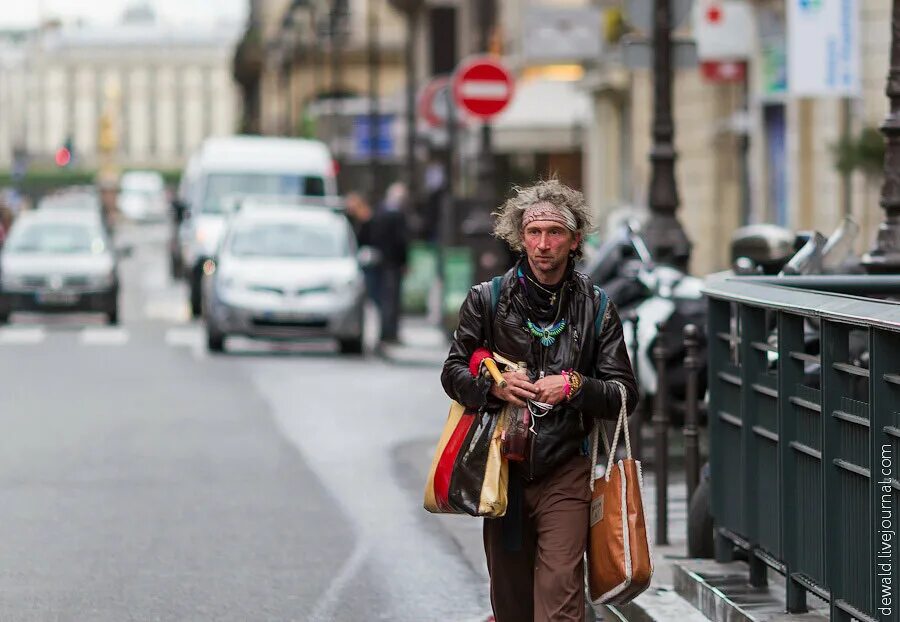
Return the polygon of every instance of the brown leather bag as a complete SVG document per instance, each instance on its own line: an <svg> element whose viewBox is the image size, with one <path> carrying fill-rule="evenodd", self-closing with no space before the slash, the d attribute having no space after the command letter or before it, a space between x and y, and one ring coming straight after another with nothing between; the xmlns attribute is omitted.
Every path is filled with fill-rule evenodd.
<svg viewBox="0 0 900 622"><path fill-rule="evenodd" d="M589 539L587 554L588 583L591 601L594 605L627 603L649 587L653 570L652 561L642 502L642 478L640 462L633 460L628 432L625 388L618 382L622 403L611 447L604 429L598 422L592 436L593 458L590 481L592 492ZM596 479L598 436L602 436L609 457L604 475ZM613 463L620 432L624 428L626 459Z"/></svg>

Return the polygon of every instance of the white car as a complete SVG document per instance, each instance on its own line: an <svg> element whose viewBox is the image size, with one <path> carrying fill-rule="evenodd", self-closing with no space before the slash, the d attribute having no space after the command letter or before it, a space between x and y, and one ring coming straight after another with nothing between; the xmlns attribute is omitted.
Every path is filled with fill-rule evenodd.
<svg viewBox="0 0 900 622"><path fill-rule="evenodd" d="M189 284L191 315L198 316L202 309L202 267L218 247L227 219L235 208L235 197L285 195L324 201L338 200L334 162L326 145L320 141L256 136L208 137L191 157L183 173L175 205L176 213L181 215L171 247L173 272L183 275Z"/></svg>
<svg viewBox="0 0 900 622"><path fill-rule="evenodd" d="M118 199L118 207L121 213L131 220L136 221L163 221L167 216L169 209L164 180L159 172L151 171L130 171L123 174L120 181L120 189Z"/></svg>
<svg viewBox="0 0 900 622"><path fill-rule="evenodd" d="M271 207L255 206L250 209L240 211L230 218L216 257L204 266L204 319L206 326L208 348L215 352L223 352L226 336L237 335L265 339L302 339L326 337L337 339L341 353L361 353L363 348L363 312L365 296L364 280L357 257L354 235L345 216L325 208Z"/></svg>
<svg viewBox="0 0 900 622"><path fill-rule="evenodd" d="M54 209L31 212L21 215L14 225L0 255L0 324L8 322L11 314L17 312L98 312L106 315L110 324L118 324L118 293L119 287L117 254L99 216L91 211Z"/></svg>

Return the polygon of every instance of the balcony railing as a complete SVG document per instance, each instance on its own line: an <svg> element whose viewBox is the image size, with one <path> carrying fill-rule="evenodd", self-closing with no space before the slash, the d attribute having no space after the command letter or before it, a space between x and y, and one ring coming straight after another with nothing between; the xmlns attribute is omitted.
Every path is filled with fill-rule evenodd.
<svg viewBox="0 0 900 622"><path fill-rule="evenodd" d="M804 612L808 592L829 602L832 620L900 620L900 543L897 539L900 513L900 302L858 296L900 293L900 277L848 277L730 277L713 280L709 286L709 398L712 511L716 528L716 554L718 561L729 561L739 547L748 551L751 584L764 585L769 568L785 575L788 612Z"/></svg>

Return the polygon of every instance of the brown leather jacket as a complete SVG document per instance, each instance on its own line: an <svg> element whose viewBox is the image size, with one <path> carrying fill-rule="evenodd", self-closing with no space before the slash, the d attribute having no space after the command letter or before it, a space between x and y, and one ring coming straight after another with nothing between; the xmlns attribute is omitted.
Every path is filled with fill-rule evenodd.
<svg viewBox="0 0 900 622"><path fill-rule="evenodd" d="M586 437L593 427L594 418L615 420L620 410L620 392L611 381L617 380L624 385L627 395L627 409L630 414L636 405L639 394L624 340L621 322L613 303L608 302L598 335L594 327L600 299L588 277L576 271L564 286L567 327L552 346L544 347L525 327L527 313L523 290L513 269L504 275L496 308L492 313L491 282L486 282L472 287L460 311L459 321L441 377L443 387L451 398L470 408L497 411L503 404L489 394L490 382L484 378L473 378L469 370L469 358L476 348L484 346L512 361L526 362L533 382L542 368L548 376L571 368L584 376L582 389L569 400L558 405L545 416L536 420L529 461L519 470L527 480L536 480L584 449Z"/></svg>

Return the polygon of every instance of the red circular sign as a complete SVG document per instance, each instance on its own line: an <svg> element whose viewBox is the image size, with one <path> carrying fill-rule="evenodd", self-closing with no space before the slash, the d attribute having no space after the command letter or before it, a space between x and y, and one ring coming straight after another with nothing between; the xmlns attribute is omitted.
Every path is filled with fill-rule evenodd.
<svg viewBox="0 0 900 622"><path fill-rule="evenodd" d="M514 90L514 80L509 71L500 63L490 57L476 57L461 64L454 73L453 82L453 92L454 100L458 106L472 115L487 120L501 112L511 101Z"/></svg>
<svg viewBox="0 0 900 622"><path fill-rule="evenodd" d="M422 90L419 96L419 104L418 108L420 117L431 127L441 127L445 125L448 117L449 96L446 92L449 87L449 78L445 76L439 76L432 79Z"/></svg>

